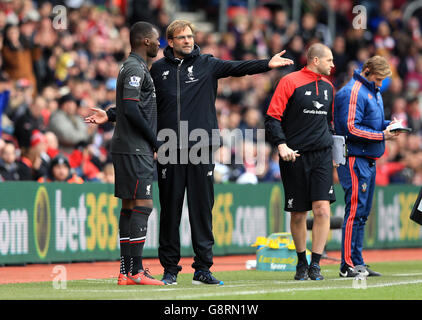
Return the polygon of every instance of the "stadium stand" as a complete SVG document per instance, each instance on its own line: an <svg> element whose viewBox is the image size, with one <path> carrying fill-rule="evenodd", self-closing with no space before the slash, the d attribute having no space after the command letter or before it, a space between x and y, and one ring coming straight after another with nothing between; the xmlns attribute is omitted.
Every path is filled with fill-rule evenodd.
<svg viewBox="0 0 422 320"><path fill-rule="evenodd" d="M277 83L284 74L302 68L305 63L304 51L313 42L323 42L332 48L336 67L330 79L337 90L347 82L354 68L359 68L368 57L377 54L385 56L391 64L393 76L386 81L382 89L386 116L401 118L413 130L412 134L402 135L396 141L387 141L387 151L378 162L377 184L382 185L397 183L422 185L422 40L421 25L422 9L413 3L401 0L360 1L367 15L366 28L357 28L353 26L358 14L352 9L358 4L351 0L325 1L310 0L294 1L253 1L254 7L250 8L250 1L222 1L226 6L225 15L220 14L222 9L220 1L163 0L143 1L96 0L92 1L62 1L0 0L0 111L2 118L0 129L0 167L7 167L9 148L4 148L7 141L15 145L17 163L24 161L37 171L43 163L48 163L59 152L65 153L74 172L87 181L109 182L110 158L108 149L113 130L112 123L98 126L83 124L79 121L90 113L88 107L99 106L105 109L115 103L115 81L121 64L129 50L129 27L134 21L143 20L154 23L161 31L161 48L166 47L165 28L173 18L191 19L198 27L195 40L202 52L211 54L222 59L260 59L269 57L283 49L287 50L285 56L295 60L295 65L290 68L247 77L221 79L216 104L219 127L228 131L263 128L263 117ZM258 173L252 163L228 165L223 160L234 156L232 148L222 148L216 155L216 183L235 182L257 183L279 180L278 155L269 145L264 145L265 168ZM65 99L77 102L77 109L72 116L83 128L84 136L70 144L63 141L52 123ZM0 180L36 179L36 175L3 174ZM28 124L22 140L22 121ZM41 131L45 139L35 140ZM31 146L30 140L37 141L37 148ZM157 59L162 57L161 49Z"/></svg>

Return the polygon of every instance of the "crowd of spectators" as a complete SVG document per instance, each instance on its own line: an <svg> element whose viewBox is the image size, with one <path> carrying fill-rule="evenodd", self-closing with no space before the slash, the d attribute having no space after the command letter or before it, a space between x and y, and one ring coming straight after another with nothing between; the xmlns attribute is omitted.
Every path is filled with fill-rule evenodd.
<svg viewBox="0 0 422 320"><path fill-rule="evenodd" d="M136 1L138 7L127 8L124 1L56 1L0 0L0 113L2 117L0 128L0 180L39 180L51 173L51 163L57 163L57 157L65 156L72 173L87 181L113 182L114 177L108 149L114 126L110 123L99 126L84 123L83 118L90 114L89 107L98 106L105 109L114 104L117 75L121 64L129 53L129 29L132 22L141 19L154 23L161 30L161 48L166 47L165 28L172 19L165 0ZM418 10L407 22L403 16L405 1L397 0L359 1L368 10L367 28L354 28L352 21L357 16L353 12L354 0L325 1L336 14L335 35L328 27L327 9L320 1L306 0L299 22L292 21L289 7L265 5L267 1L255 1L258 5L251 20L245 6L248 1L234 1L241 6L229 7L227 32L221 33L197 30L195 40L203 53L209 53L219 58L239 60L268 58L284 49L287 57L296 61L294 66L247 77L220 79L216 104L219 126L223 133L223 145L215 154L215 182L220 183L228 182L251 183L279 181L278 156L272 145L259 143L258 130L264 128L263 119L273 92L280 78L287 73L300 69L306 64L305 53L308 45L321 41L333 49L335 67L330 78L337 91L349 80L355 68L359 68L366 59L375 54L386 56L394 73L385 81L381 90L384 100L386 119L399 118L414 131L410 134L402 135L396 140L388 141L385 155L378 160L377 184L404 183L422 185L422 35ZM185 6L216 12L215 1L181 1ZM66 5L65 20L58 21L54 5ZM248 130L254 131L253 140L241 139L241 143L230 143ZM232 161L236 155L248 151L254 155L239 162ZM157 59L162 57L161 49Z"/></svg>

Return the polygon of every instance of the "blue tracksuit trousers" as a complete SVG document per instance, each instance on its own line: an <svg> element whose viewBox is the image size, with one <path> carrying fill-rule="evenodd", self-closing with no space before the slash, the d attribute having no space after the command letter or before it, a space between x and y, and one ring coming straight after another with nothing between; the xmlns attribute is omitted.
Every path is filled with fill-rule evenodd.
<svg viewBox="0 0 422 320"><path fill-rule="evenodd" d="M376 169L375 160L362 157L349 156L347 160L346 164L338 167L337 170L340 182L345 192L345 212L342 230L342 243L341 268L346 264L353 267L357 265L364 265L364 261L362 255L364 236L364 229L366 222L371 210L375 186Z"/></svg>

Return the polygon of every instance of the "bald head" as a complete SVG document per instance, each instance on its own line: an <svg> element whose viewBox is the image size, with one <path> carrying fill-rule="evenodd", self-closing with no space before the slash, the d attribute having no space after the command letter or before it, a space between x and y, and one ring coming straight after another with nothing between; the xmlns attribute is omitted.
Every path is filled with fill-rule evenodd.
<svg viewBox="0 0 422 320"><path fill-rule="evenodd" d="M333 57L330 47L320 43L316 43L311 45L308 49L307 54L307 67L311 70L317 73L324 75L330 75L331 70L334 66L333 61Z"/></svg>
<svg viewBox="0 0 422 320"><path fill-rule="evenodd" d="M314 43L316 44L312 44L308 49L307 54L307 64L312 63L313 59L316 57L320 59L327 55L327 54L330 50L331 49L327 46L323 44L319 43Z"/></svg>

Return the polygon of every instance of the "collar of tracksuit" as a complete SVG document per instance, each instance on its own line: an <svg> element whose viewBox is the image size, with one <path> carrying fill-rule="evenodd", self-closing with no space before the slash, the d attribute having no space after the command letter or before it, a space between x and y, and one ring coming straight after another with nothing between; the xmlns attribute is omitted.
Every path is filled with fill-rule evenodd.
<svg viewBox="0 0 422 320"><path fill-rule="evenodd" d="M302 68L302 71L311 76L312 77L314 77L316 81L320 80L322 77L322 75L313 71L309 69L306 66Z"/></svg>
<svg viewBox="0 0 422 320"><path fill-rule="evenodd" d="M380 89L375 86L375 82L371 82L369 81L364 77L359 73L361 73L361 69L358 69L354 71L353 78L358 81L365 85L368 89L375 93L377 93L379 90Z"/></svg>
<svg viewBox="0 0 422 320"><path fill-rule="evenodd" d="M179 63L180 59L175 58L174 56L173 49L169 46L168 46L164 49L164 53L163 53L165 57L175 63ZM194 47L191 53L184 58L183 60L189 59L189 58L197 56L200 54L200 47L196 44L194 44Z"/></svg>
<svg viewBox="0 0 422 320"><path fill-rule="evenodd" d="M147 66L147 64L145 60L138 54L134 52L130 52L129 56L131 56L135 58L140 62L146 66Z"/></svg>

